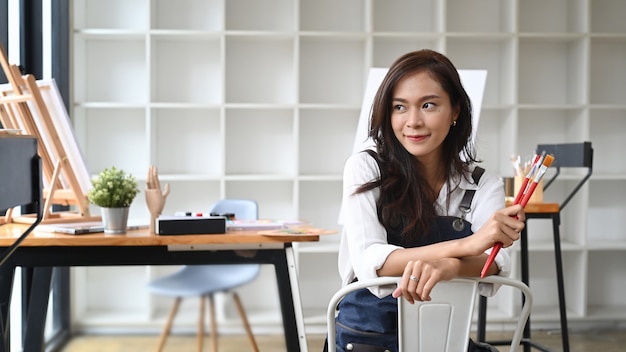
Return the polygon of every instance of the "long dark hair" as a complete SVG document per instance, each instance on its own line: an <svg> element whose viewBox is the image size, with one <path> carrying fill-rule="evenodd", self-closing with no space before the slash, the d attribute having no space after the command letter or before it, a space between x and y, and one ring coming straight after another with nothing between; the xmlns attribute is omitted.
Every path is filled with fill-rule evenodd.
<svg viewBox="0 0 626 352"><path fill-rule="evenodd" d="M447 180L456 175L467 175L470 162L475 162L475 152L471 139L472 127L471 102L463 87L457 70L446 56L431 50L421 50L405 54L396 60L389 69L374 98L368 136L375 142L377 153L376 157L381 170L381 178L362 185L357 189L356 194L379 187L380 196L377 202L379 220L387 230L401 230L402 235L414 238L427 232L436 215L434 204L437 196L424 178L424 167L421 162L407 151L397 139L391 126L392 94L398 82L406 76L425 71L447 92L452 108L459 111L458 118L443 142L442 155L445 174Z"/></svg>

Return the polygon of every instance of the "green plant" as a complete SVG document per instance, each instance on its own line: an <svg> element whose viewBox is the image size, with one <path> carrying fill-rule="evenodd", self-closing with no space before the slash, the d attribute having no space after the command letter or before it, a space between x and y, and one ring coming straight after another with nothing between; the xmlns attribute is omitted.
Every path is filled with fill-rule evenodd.
<svg viewBox="0 0 626 352"><path fill-rule="evenodd" d="M135 177L130 174L126 174L123 170L112 167L104 170L95 178L92 181L93 188L88 193L88 198L91 203L101 207L116 208L129 207L139 191Z"/></svg>

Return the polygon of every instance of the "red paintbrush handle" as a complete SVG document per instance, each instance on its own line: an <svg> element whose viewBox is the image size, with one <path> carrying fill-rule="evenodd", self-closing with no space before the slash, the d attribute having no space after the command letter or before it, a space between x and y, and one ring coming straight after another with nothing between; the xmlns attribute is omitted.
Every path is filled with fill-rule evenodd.
<svg viewBox="0 0 626 352"><path fill-rule="evenodd" d="M537 186L538 183L536 182L532 182L529 189L526 193L519 204L523 205L521 206L524 207L525 207L532 195Z"/></svg>
<svg viewBox="0 0 626 352"><path fill-rule="evenodd" d="M484 278L489 267L493 262L495 258L502 246L502 243L498 242L493 248L481 272L481 278ZM537 182L532 182L528 190L524 195L524 196L519 204L525 207L537 186ZM521 192L521 189L518 194L518 196ZM517 202L514 204L518 204Z"/></svg>
<svg viewBox="0 0 626 352"><path fill-rule="evenodd" d="M538 181L542 178L545 168L549 167L552 162L553 156L549 156L545 157L550 159L548 163L542 163L541 167L535 180L530 184L529 188L525 193L524 190L526 189L529 179L528 177L525 178L521 187L514 201L514 204L520 204L524 208L528 202L533 193L537 186ZM485 277L488 269L494 261L499 251L502 247L502 243L499 242L494 245L490 254L481 272L481 278ZM537 155L534 162L535 164L539 159L539 155Z"/></svg>
<svg viewBox="0 0 626 352"><path fill-rule="evenodd" d="M523 180L521 187L520 187L516 196L513 203L515 204L519 204L522 199L523 195L524 196L527 185L529 181L529 178L527 177L526 176Z"/></svg>
<svg viewBox="0 0 626 352"><path fill-rule="evenodd" d="M483 278L486 276L488 269L494 261L498 253L502 246L502 242L499 242L494 245L490 254L481 272L481 278Z"/></svg>

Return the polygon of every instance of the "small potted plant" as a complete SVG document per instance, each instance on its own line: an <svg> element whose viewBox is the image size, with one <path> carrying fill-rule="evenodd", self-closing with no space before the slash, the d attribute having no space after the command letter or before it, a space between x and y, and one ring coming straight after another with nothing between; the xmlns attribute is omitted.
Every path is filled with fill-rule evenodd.
<svg viewBox="0 0 626 352"><path fill-rule="evenodd" d="M90 202L100 207L102 214L102 220L104 225L105 233L125 233L127 226L129 207L139 191L135 177L130 174L125 173L123 170L113 167L102 170L97 177L92 180L92 187L88 193L88 198Z"/></svg>

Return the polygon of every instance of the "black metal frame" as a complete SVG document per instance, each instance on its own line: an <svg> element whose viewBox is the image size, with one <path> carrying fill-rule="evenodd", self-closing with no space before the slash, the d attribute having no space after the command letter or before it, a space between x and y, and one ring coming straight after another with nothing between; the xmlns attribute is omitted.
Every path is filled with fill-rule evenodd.
<svg viewBox="0 0 626 352"><path fill-rule="evenodd" d="M0 268L0 279L12 278L16 267L26 266L34 269L30 296L27 313L27 325L25 330L24 351L41 351L43 342L43 328L45 324L49 290L52 274L52 267L89 266L159 265L194 265L217 264L271 264L275 267L287 352L300 352L300 336L296 319L287 250L291 250L291 244L286 243L282 249L259 249L253 258L245 258L235 254L233 250L198 251L171 251L165 246L57 246L39 247L33 246L19 247L6 265ZM8 304L10 297L10 284L0 286L0 306ZM0 345L0 352L5 352L9 350ZM2 318L6 318L6 312L2 310Z"/></svg>

